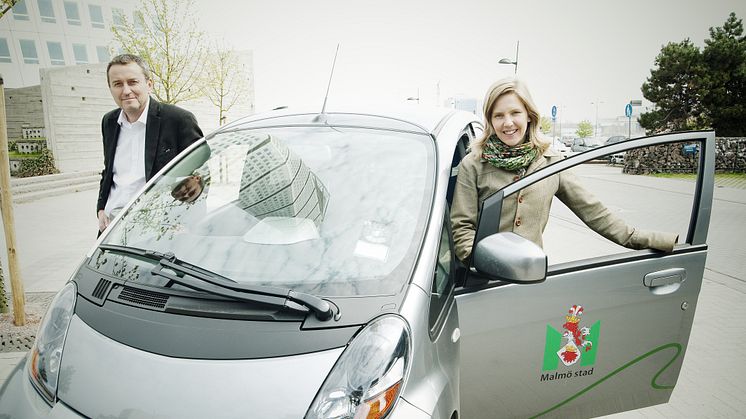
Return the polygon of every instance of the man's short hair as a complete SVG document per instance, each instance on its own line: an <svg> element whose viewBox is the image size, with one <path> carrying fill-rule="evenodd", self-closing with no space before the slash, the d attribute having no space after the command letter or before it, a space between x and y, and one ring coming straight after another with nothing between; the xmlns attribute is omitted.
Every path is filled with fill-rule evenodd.
<svg viewBox="0 0 746 419"><path fill-rule="evenodd" d="M134 62L140 66L144 74L146 80L151 80L151 76L149 67L147 63L139 56L132 54L121 54L112 58L110 62L108 63L106 71L107 77L107 84L111 83L110 82L109 77L109 73L110 68L114 65L126 65Z"/></svg>

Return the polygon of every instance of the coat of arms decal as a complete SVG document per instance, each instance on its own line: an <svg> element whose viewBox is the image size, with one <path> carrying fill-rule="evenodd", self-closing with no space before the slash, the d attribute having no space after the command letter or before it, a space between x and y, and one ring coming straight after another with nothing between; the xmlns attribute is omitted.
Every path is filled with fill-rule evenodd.
<svg viewBox="0 0 746 419"><path fill-rule="evenodd" d="M581 327L581 320L584 312L583 305L573 305L569 310L562 325L564 332L560 332L551 325L547 325L545 351L543 367L544 371L558 369L560 360L567 368L577 363L581 366L590 366L594 364L597 350L600 327L600 321L595 322L591 327Z"/></svg>

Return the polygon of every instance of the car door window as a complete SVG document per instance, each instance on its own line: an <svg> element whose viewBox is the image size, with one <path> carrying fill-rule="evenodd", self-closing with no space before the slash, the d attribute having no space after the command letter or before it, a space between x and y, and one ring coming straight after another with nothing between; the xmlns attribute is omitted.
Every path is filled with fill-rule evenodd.
<svg viewBox="0 0 746 419"><path fill-rule="evenodd" d="M444 320L450 302L453 296L455 269L455 262L452 249L452 242L450 232L450 227L449 218L447 215L443 224L437 259L436 269L432 283L429 310L429 325L431 336L436 335Z"/></svg>
<svg viewBox="0 0 746 419"><path fill-rule="evenodd" d="M652 234L672 234L678 236L677 244L685 244L695 197L699 151L685 152L685 147L690 143L673 143L666 145L645 147L622 153L612 153L574 167L571 171L587 195L595 197L615 219L622 220L635 236L646 236ZM543 235L543 246L551 265L635 251L616 243L601 235L586 225L581 218L586 210L578 206L571 208L555 196L552 201L550 215Z"/></svg>

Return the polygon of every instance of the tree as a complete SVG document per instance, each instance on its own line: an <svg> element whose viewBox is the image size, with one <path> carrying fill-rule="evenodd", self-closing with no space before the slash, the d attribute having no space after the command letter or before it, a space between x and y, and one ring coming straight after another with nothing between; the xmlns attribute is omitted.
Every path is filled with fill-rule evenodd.
<svg viewBox="0 0 746 419"><path fill-rule="evenodd" d="M219 110L219 124L222 125L225 121L225 114L237 103L243 99L245 99L248 92L248 78L239 57L234 50L226 47L216 46L213 53L208 61L208 71L206 74L207 79L203 82L203 92L208 98Z"/></svg>
<svg viewBox="0 0 746 419"><path fill-rule="evenodd" d="M160 102L174 104L199 97L203 90L199 84L203 79L207 52L204 39L204 33L198 30L198 22L192 11L194 9L192 0L179 1L175 0L141 0L140 13L136 15L134 21L128 20L126 16L118 16L124 24L112 26L114 40L119 43L123 51L139 55L149 64L154 82L153 94Z"/></svg>
<svg viewBox="0 0 746 419"><path fill-rule="evenodd" d="M593 132L594 128L592 124L587 120L582 120L578 125L578 127L576 131L576 135L581 138L585 138L590 137Z"/></svg>
<svg viewBox="0 0 746 419"><path fill-rule="evenodd" d="M540 122L540 131L544 134L548 134L551 132L552 128L552 124L550 119L546 117L542 116Z"/></svg>
<svg viewBox="0 0 746 419"><path fill-rule="evenodd" d="M655 61L655 67L642 87L644 97L654 103L655 107L651 112L643 113L639 119L640 124L651 133L709 128L713 128L720 136L737 136L746 135L746 43L742 21L732 12L722 27L710 28L710 39L705 40L705 48L701 51L687 39L678 43L670 43L664 46Z"/></svg>
<svg viewBox="0 0 746 419"><path fill-rule="evenodd" d="M2 18L15 4L19 0L1 0L0 3L0 18Z"/></svg>
<svg viewBox="0 0 746 419"><path fill-rule="evenodd" d="M642 86L642 92L644 97L655 104L655 108L651 112L643 113L639 119L641 126L651 133L699 129L707 126L707 120L700 102L700 93L702 86L702 77L705 72L699 48L692 44L688 38L683 42L666 44L654 61L657 68L651 69L651 74Z"/></svg>
<svg viewBox="0 0 746 419"><path fill-rule="evenodd" d="M702 106L706 109L711 124L719 136L741 136L746 135L746 39L741 19L737 19L735 13L731 13L722 27L710 28L710 39L706 40L702 55L704 65L706 70L701 97Z"/></svg>

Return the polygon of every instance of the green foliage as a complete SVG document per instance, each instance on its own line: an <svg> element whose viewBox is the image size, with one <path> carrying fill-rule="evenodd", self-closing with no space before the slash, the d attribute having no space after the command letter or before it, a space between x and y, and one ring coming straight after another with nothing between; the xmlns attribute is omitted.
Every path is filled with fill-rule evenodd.
<svg viewBox="0 0 746 419"><path fill-rule="evenodd" d="M542 116L540 122L540 128L539 126L540 131L544 134L549 134L552 130L552 125L551 120L547 117Z"/></svg>
<svg viewBox="0 0 746 419"><path fill-rule="evenodd" d="M49 149L44 148L38 157L29 159L24 159L21 163L16 176L21 177L27 177L45 175L59 173L54 163L54 157Z"/></svg>
<svg viewBox="0 0 746 419"><path fill-rule="evenodd" d="M19 0L1 0L0 3L0 18L2 18L15 4Z"/></svg>
<svg viewBox="0 0 746 419"><path fill-rule="evenodd" d="M8 150L9 152L18 151L16 141L12 140L9 140L8 143Z"/></svg>
<svg viewBox="0 0 746 419"><path fill-rule="evenodd" d="M593 132L594 128L592 124L587 120L582 120L578 125L578 127L576 131L576 135L581 138L586 138L591 136Z"/></svg>
<svg viewBox="0 0 746 419"><path fill-rule="evenodd" d="M209 57L207 62L208 70L206 74L207 78L202 83L204 94L218 110L218 124L222 126L225 121L225 114L237 103L243 100L247 97L248 89L248 77L235 51L227 47L216 44L212 49L213 53Z"/></svg>
<svg viewBox="0 0 746 419"><path fill-rule="evenodd" d="M644 97L657 105L653 111L642 114L640 118L640 124L650 132L662 132L698 129L707 126L703 121L703 111L700 104L700 93L702 86L702 78L705 72L699 49L687 39L679 43L669 43L663 47L655 62L657 68L651 70L651 75L642 86L642 92Z"/></svg>
<svg viewBox="0 0 746 419"><path fill-rule="evenodd" d="M746 135L746 39L741 19L737 19L735 13L731 13L728 19L722 27L710 28L710 39L705 41L706 45L702 54L704 65L708 70L704 79L704 87L701 97L702 106L707 109L709 118L718 135L723 136L737 136Z"/></svg>
<svg viewBox="0 0 746 419"><path fill-rule="evenodd" d="M201 94L201 85L205 72L205 63L208 57L203 32L199 31L192 0L181 1L173 0L141 0L138 13L132 21L126 16L120 16L124 24L120 26L112 25L113 38L125 52L139 55L149 64L154 85L153 94L160 102L174 104L183 101L198 98Z"/></svg>
<svg viewBox="0 0 746 419"><path fill-rule="evenodd" d="M746 39L743 35L742 21L733 12L722 27L710 28L710 39L705 40L705 46L702 51L688 39L678 43L667 43L655 60L655 67L642 87L643 96L655 104L655 109L640 116L639 123L650 133L712 128L721 136L746 136Z"/></svg>

